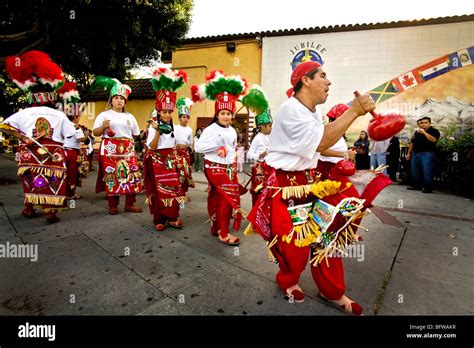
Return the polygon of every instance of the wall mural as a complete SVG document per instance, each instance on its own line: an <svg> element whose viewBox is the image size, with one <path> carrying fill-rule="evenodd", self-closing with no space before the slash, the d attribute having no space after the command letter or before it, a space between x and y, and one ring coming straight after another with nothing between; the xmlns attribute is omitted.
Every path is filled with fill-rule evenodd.
<svg viewBox="0 0 474 348"><path fill-rule="evenodd" d="M407 125L400 134L400 141L407 142L416 127L416 120L424 116L430 117L434 127L438 129L444 134L454 132L455 136L474 132L474 64L474 46L439 58L416 68L380 85L369 92L377 105L377 113L392 111L406 116ZM372 116L368 115L361 118L353 125L348 133L350 139L357 138L360 130L366 130Z"/></svg>

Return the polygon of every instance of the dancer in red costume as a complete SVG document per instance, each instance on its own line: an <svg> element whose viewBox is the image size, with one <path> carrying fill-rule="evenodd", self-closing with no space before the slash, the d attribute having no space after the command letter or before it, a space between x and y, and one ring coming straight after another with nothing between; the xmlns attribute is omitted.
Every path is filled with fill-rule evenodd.
<svg viewBox="0 0 474 348"><path fill-rule="evenodd" d="M180 205L186 202L185 191L182 186L179 177L178 164L179 160L176 151L176 139L172 119L172 113L175 109L176 97L176 90L184 85L187 80L186 74L182 71L174 71L163 65L157 68L153 73L151 82L156 93L156 101L155 106L157 113L157 121L153 120L148 131L147 144L147 152L145 156L145 185L150 212L153 216L153 222L157 231L163 231L167 225L174 228L182 228L183 224L179 217Z"/></svg>
<svg viewBox="0 0 474 348"><path fill-rule="evenodd" d="M251 184L250 192L252 196L252 205L255 205L258 199L261 188L262 189L265 182L265 173L263 165L265 157L267 154L269 143L269 136L271 132L273 120L272 119L270 113L268 98L261 87L255 84L249 91L246 96L242 99L242 103L249 108L255 113L256 133L252 141L247 154L247 159L252 163Z"/></svg>
<svg viewBox="0 0 474 348"><path fill-rule="evenodd" d="M22 178L23 190L25 194L23 216L28 217L35 217L35 212L34 206L39 206L46 214L47 221L51 223L60 221L56 214L59 210L66 209L66 154L62 146L66 138L75 135L75 129L64 113L54 108L60 100L57 91L65 82L61 68L53 62L47 54L39 51L29 51L19 56L6 57L6 71L9 77L22 89L29 92L29 100L31 107L22 110L10 116L0 125L1 129L11 134L22 141L18 150L18 173Z"/></svg>
<svg viewBox="0 0 474 348"><path fill-rule="evenodd" d="M260 197L247 219L251 222L248 231L253 229L270 243L269 248L279 265L279 270L275 279L285 295L301 303L304 299L304 294L298 283L307 262L310 251L310 244L317 243L324 244L328 234L322 233L309 217L312 204L317 197L335 206L345 197L341 194L340 183L328 180L322 181L316 169L320 153L328 149L336 143L355 120L376 107L368 94L355 99L350 108L334 122L324 125L316 110L316 105L324 103L327 99L330 83L322 66L316 62L306 62L298 65L291 75L292 88L288 92L289 99L280 106L273 125L265 168L267 173L267 181ZM317 254L324 260L318 265L326 269L314 277L321 295L346 312L358 315L363 314L361 306L336 290L344 289L343 280L335 269L338 265L331 262L332 257L326 258L326 249ZM340 224L342 217L337 216L332 225Z"/></svg>
<svg viewBox="0 0 474 348"><path fill-rule="evenodd" d="M142 185L138 162L134 147L134 142L133 138L139 136L139 129L135 116L125 111L125 106L131 91L130 87L117 80L102 76L98 76L92 88L104 88L111 91L108 106L112 108L99 114L94 122L93 131L94 136L102 136L102 142L100 148L99 170L96 185L96 193L106 191L110 216L118 214L118 207L120 196L125 194L125 211L135 213L141 213L142 209L135 205L136 199L136 194L142 191Z"/></svg>
<svg viewBox="0 0 474 348"><path fill-rule="evenodd" d="M191 99L183 97L176 102L176 106L178 110L179 124L174 126L174 132L176 139L176 149L178 161L177 163L180 176L180 183L185 193L187 193L190 187L194 188L195 187L192 175L192 166L190 153L193 142L192 128L188 124L191 112L191 107L193 103Z"/></svg>
<svg viewBox="0 0 474 348"><path fill-rule="evenodd" d="M237 133L231 125L235 111L235 102L238 96L244 93L246 88L246 81L238 76L225 76L222 72L213 71L206 78L206 85L193 86L191 90L194 102L208 98L215 101L215 115L213 121L204 131L195 145L196 152L205 154L205 174L210 186L208 197L208 212L211 222L211 234L218 237L219 242L229 245L236 245L240 244L240 239L229 232L230 217L234 217L233 229L238 232L243 215L240 205L240 187L238 180L236 166L236 159Z"/></svg>
<svg viewBox="0 0 474 348"><path fill-rule="evenodd" d="M64 144L64 148L66 152L67 180L67 184L66 193L67 199L81 199L80 195L76 194L76 187L81 185L80 170L84 156L81 152L81 143L88 139L89 133L84 133L81 127L78 125L80 117L80 99L75 82L66 82L58 91L58 93L62 99L65 113L75 129L75 135L71 137L66 138Z"/></svg>
<svg viewBox="0 0 474 348"><path fill-rule="evenodd" d="M346 189L342 194L347 197L358 197L364 199L364 208L370 207L377 194L391 183L388 177L379 172L362 170L356 172L354 163L356 152L349 149L343 136L336 143L328 149L322 152L316 168L321 175L321 179L329 179L341 182ZM312 276L318 286L321 296L330 300L344 299L345 289L344 272L343 263L341 257L334 256L327 259L328 263L323 262L318 265L311 264L311 270ZM344 104L338 104L331 109L327 114L329 122L333 122L350 108ZM371 176L365 183L367 189L360 193L354 184L361 175L367 178ZM352 305L351 311L358 314L357 305ZM361 219L356 219L353 224L358 227ZM350 312L346 307L344 301L338 302L344 306L343 309ZM340 221L339 225L333 224L336 229L339 228L344 221ZM350 181L353 176L354 183ZM363 239L358 235L358 240ZM352 183L348 187L347 183Z"/></svg>

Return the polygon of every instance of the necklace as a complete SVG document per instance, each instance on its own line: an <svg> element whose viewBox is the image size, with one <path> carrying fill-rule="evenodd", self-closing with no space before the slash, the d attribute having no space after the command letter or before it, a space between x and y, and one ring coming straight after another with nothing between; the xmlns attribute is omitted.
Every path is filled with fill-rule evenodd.
<svg viewBox="0 0 474 348"><path fill-rule="evenodd" d="M305 104L296 96L293 97L295 98L304 106L310 111L313 113L317 112L316 111L314 108L314 110L310 108Z"/></svg>

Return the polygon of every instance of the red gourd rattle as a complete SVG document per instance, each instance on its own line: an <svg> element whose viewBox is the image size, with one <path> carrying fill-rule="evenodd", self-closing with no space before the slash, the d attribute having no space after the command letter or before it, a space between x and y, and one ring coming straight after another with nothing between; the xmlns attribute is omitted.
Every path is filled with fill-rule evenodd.
<svg viewBox="0 0 474 348"><path fill-rule="evenodd" d="M355 174L356 170L356 168L354 162L347 160L340 160L336 165L336 169L339 174L345 176L351 176Z"/></svg>
<svg viewBox="0 0 474 348"><path fill-rule="evenodd" d="M376 141L382 141L388 139L393 136L400 132L405 126L405 117L401 115L392 113L382 115L375 113L375 110L370 112L373 117L369 125L368 130L368 134L370 138ZM360 92L356 91L353 93L356 97L360 96Z"/></svg>

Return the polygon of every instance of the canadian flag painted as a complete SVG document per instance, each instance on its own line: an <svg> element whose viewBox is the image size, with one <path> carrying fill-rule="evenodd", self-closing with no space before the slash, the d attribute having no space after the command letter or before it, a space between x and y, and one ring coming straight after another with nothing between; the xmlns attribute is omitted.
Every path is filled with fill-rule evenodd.
<svg viewBox="0 0 474 348"><path fill-rule="evenodd" d="M417 74L412 71L406 73L401 75L392 81L398 91L405 91L414 87L423 82L421 78Z"/></svg>

